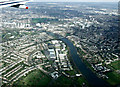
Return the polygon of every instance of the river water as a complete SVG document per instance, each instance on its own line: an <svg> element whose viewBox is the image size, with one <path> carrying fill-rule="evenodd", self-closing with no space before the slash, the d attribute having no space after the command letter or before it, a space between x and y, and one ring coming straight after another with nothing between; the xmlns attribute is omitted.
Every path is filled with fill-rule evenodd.
<svg viewBox="0 0 120 87"><path fill-rule="evenodd" d="M57 38L58 39L62 40L65 44L66 42L66 44L69 48L70 52L70 56L71 56L73 61L76 66L80 71L85 78L92 87L111 87L107 82L97 77L97 75L90 70L85 64L82 60L77 53L76 47L75 47L71 41L66 38L61 36L62 35L51 33L53 32L45 32L52 36Z"/></svg>
<svg viewBox="0 0 120 87"><path fill-rule="evenodd" d="M73 60L73 61L82 74L86 79L91 86L96 87L110 87L110 85L105 81L97 77L97 75L90 70L81 59L77 53L77 51L75 47L71 41L70 41L66 38L59 38L64 42L65 42L67 46L68 46L70 50L70 54Z"/></svg>

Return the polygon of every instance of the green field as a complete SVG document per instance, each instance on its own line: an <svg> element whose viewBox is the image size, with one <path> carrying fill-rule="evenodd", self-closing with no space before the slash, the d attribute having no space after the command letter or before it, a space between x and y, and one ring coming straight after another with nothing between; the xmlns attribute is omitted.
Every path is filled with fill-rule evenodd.
<svg viewBox="0 0 120 87"><path fill-rule="evenodd" d="M36 70L32 72L27 75L26 77L22 77L19 81L15 82L12 87L57 87L55 86L62 87L71 87L76 86L77 87L81 87L83 83L87 83L85 79L82 77L69 78L65 76L61 75L63 76L61 76L57 79L56 80L52 79L48 76L43 73L39 70Z"/></svg>
<svg viewBox="0 0 120 87"><path fill-rule="evenodd" d="M60 20L56 19L46 18L33 18L32 21L34 23L43 23L54 22L58 22Z"/></svg>
<svg viewBox="0 0 120 87"><path fill-rule="evenodd" d="M118 61L114 61L116 62L111 63L111 66L116 70L120 70L120 60Z"/></svg>
<svg viewBox="0 0 120 87"><path fill-rule="evenodd" d="M69 78L63 75L61 76L57 79L52 79L48 76L43 73L39 70L34 70L36 71L33 71L26 76L27 77L22 77L19 81L15 82L12 87L57 87L55 86L62 87L72 87L76 86L77 87L81 87L83 83L84 83L88 84L84 78L85 77L79 77Z"/></svg>
<svg viewBox="0 0 120 87"><path fill-rule="evenodd" d="M46 87L47 86L51 79L51 78L46 75L39 70L36 70L32 72L25 77L23 77L18 81L15 83L14 83L13 87Z"/></svg>
<svg viewBox="0 0 120 87"><path fill-rule="evenodd" d="M58 87L56 86L61 87L82 87L83 82L84 83L87 83L85 79L82 77L69 78L65 76L61 75L63 76L60 77L56 80L50 85L48 86L51 87Z"/></svg>
<svg viewBox="0 0 120 87"><path fill-rule="evenodd" d="M120 61L114 61L116 62L112 62L109 66L110 68L111 66L112 72L109 72L106 74L109 78L107 80L111 85L115 86L116 85L120 85L120 73L117 72L117 70L120 70L120 66L118 65L120 65Z"/></svg>
<svg viewBox="0 0 120 87"><path fill-rule="evenodd" d="M75 71L71 70L73 71L65 71L65 73L68 73L66 74L73 76L71 75L76 75Z"/></svg>
<svg viewBox="0 0 120 87"><path fill-rule="evenodd" d="M78 83L82 85L84 83L88 84L85 78L83 77L81 77L77 79Z"/></svg>
<svg viewBox="0 0 120 87"><path fill-rule="evenodd" d="M115 72L108 72L107 75L109 78L107 80L111 85L115 86L116 85L120 85L120 74L119 74L114 71Z"/></svg>

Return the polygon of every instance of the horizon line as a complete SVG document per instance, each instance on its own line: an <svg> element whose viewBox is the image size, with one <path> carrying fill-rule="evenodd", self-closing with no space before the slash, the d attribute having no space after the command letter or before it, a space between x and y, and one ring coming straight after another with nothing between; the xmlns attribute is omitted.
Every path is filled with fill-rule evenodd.
<svg viewBox="0 0 120 87"><path fill-rule="evenodd" d="M82 2L82 1L57 1L57 2L51 1L50 3L52 2L52 3L57 3L57 2ZM49 1L32 1L32 2L49 2ZM107 3L107 1L104 2L98 2L98 3ZM116 2L115 3L119 3L120 1ZM110 2L114 3L114 2L111 1ZM86 2L88 2L86 1ZM108 2L108 3L110 3ZM97 2L97 1L96 1ZM92 3L92 2L91 3ZM94 2L93 3L94 3Z"/></svg>

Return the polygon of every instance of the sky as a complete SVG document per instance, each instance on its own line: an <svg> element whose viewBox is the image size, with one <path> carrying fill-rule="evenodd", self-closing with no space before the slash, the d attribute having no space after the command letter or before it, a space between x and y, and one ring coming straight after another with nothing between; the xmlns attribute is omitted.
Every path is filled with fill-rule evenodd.
<svg viewBox="0 0 120 87"><path fill-rule="evenodd" d="M33 0L33 1L46 2L119 2L120 0Z"/></svg>

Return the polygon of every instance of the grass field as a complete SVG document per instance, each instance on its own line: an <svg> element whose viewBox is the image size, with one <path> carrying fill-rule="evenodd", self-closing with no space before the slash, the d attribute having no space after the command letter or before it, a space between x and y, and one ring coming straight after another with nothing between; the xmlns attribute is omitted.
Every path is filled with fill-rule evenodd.
<svg viewBox="0 0 120 87"><path fill-rule="evenodd" d="M118 61L114 61L116 62L111 63L111 66L116 70L120 70L120 60Z"/></svg>
<svg viewBox="0 0 120 87"><path fill-rule="evenodd" d="M62 75L61 77L60 77L52 83L49 87L82 87L83 83L86 83L88 86L88 84L84 78L85 77L81 77L69 78L67 77Z"/></svg>
<svg viewBox="0 0 120 87"><path fill-rule="evenodd" d="M65 71L67 74L73 76L71 75L76 75L75 71L71 70L73 71Z"/></svg>
<svg viewBox="0 0 120 87"><path fill-rule="evenodd" d="M55 86L62 87L72 87L76 86L77 87L81 87L83 83L87 83L85 79L82 77L69 78L65 76L61 75L63 76L61 76L57 79L56 80L52 79L48 76L43 73L39 70L36 70L30 73L25 77L23 77L18 81L14 83L12 87L57 87Z"/></svg>
<svg viewBox="0 0 120 87"><path fill-rule="evenodd" d="M105 74L109 77L107 80L111 85L115 86L116 85L120 85L120 73L117 73L117 70L120 70L120 65L119 67L120 63L120 59L119 61L112 62L109 66L112 70L112 72L109 72Z"/></svg>
<svg viewBox="0 0 120 87"><path fill-rule="evenodd" d="M13 87L46 87L50 81L51 80L50 77L49 77L43 73L39 70L36 70L32 72L25 77L21 78L20 80L15 83Z"/></svg>
<svg viewBox="0 0 120 87"><path fill-rule="evenodd" d="M108 72L107 75L109 78L107 80L111 85L115 86L116 85L120 85L120 74L116 73L118 72L112 71L114 72Z"/></svg>

